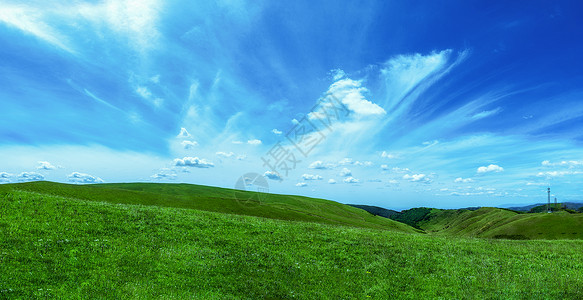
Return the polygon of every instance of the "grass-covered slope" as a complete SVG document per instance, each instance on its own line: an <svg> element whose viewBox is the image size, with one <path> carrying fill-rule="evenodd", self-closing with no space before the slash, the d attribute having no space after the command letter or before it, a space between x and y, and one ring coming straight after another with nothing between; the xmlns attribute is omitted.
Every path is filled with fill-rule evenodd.
<svg viewBox="0 0 583 300"><path fill-rule="evenodd" d="M332 201L305 197L249 192L214 187L186 184L138 183L129 183L86 185L76 185L48 182L30 182L28 183L8 184L0 185L0 193L15 190L20 190L86 200L123 204L134 204L193 209L233 214L246 215L285 220L306 221L337 225L342 225L393 230L412 233L419 231L404 224L378 216L374 216L362 210Z"/></svg>
<svg viewBox="0 0 583 300"><path fill-rule="evenodd" d="M491 299L579 299L583 297L583 241L517 241L461 238L399 233L392 231L279 220L166 207L117 204L73 199L20 191L0 195L0 298L55 298L60 299L97 298L120 299L134 298L219 299L263 298L278 299L400 299L456 298Z"/></svg>
<svg viewBox="0 0 583 300"><path fill-rule="evenodd" d="M462 236L494 238L525 239L583 239L583 214L570 214L566 212L524 214L497 208L481 208L475 211L463 210L434 210L417 224L421 229L439 234Z"/></svg>

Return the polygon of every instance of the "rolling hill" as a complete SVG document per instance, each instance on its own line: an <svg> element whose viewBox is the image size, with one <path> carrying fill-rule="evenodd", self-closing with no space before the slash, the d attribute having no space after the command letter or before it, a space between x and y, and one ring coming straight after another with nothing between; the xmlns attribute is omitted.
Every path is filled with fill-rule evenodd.
<svg viewBox="0 0 583 300"><path fill-rule="evenodd" d="M134 204L155 206L193 209L216 212L294 221L305 221L336 225L343 225L370 228L385 229L411 233L420 231L398 222L378 216L374 216L360 209L332 201L299 196L294 196L260 193L197 185L187 184L141 183L127 183L78 185L39 181L34 182L0 185L0 193L6 193L14 190L18 190L85 200L123 204Z"/></svg>
<svg viewBox="0 0 583 300"><path fill-rule="evenodd" d="M474 211L462 210L434 210L417 223L418 228L437 234L448 235L493 238L520 239L583 239L583 214L570 214L566 212L544 213L534 213L526 214L504 209L486 207Z"/></svg>

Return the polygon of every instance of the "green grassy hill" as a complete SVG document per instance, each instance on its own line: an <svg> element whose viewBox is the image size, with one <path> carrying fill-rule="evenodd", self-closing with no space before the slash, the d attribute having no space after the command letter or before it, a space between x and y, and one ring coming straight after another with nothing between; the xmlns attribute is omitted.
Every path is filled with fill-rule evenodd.
<svg viewBox="0 0 583 300"><path fill-rule="evenodd" d="M285 220L305 221L337 225L342 225L393 230L412 233L420 231L404 224L378 216L374 216L360 209L332 201L305 197L250 192L221 188L188 184L136 183L99 184L91 185L76 185L48 182L28 182L30 183L6 184L0 185L0 193L15 190L27 191L79 199L122 204L134 204L193 209L233 214L246 215Z"/></svg>
<svg viewBox="0 0 583 300"><path fill-rule="evenodd" d="M523 241L479 239L403 233L391 230L372 229L307 222L296 222L172 207L170 199L183 206L190 206L189 197L160 198L143 191L118 189L117 200L104 196L117 191L106 186L72 187L59 184L61 194L77 192L83 197L66 197L16 190L14 186L35 189L35 184L3 186L0 195L0 298L35 299L39 298L76 299L94 298L119 299L135 298L216 299L472 299L583 299L583 241ZM119 202L140 202L127 196L144 197L146 205L117 204ZM36 188L47 187L48 183L37 183ZM309 201L303 198L293 198L288 201ZM172 189L172 185L154 188Z"/></svg>
<svg viewBox="0 0 583 300"><path fill-rule="evenodd" d="M510 210L495 208L481 208L475 211L463 210L434 210L423 218L425 219L415 224L421 229L438 234L447 235L493 238L524 239L583 239L583 214L570 214L566 212L544 213L532 213L528 214L515 212Z"/></svg>

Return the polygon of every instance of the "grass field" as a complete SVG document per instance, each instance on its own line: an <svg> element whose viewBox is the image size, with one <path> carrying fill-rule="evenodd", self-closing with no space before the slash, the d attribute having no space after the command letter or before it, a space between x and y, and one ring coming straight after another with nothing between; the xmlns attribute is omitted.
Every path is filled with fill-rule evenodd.
<svg viewBox="0 0 583 300"><path fill-rule="evenodd" d="M404 224L378 216L374 216L362 210L332 201L299 196L295 196L248 192L221 188L188 184L136 183L103 184L89 185L77 185L48 182L28 182L30 183L6 184L0 185L0 193L15 190L28 191L85 200L123 204L134 204L193 209L233 214L255 216L275 219L313 222L337 225L345 225L369 228L390 229L405 232L420 232Z"/></svg>
<svg viewBox="0 0 583 300"><path fill-rule="evenodd" d="M391 227L387 230L263 218L154 205L135 205L61 197L25 191L13 190L0 193L0 298L159 298L238 299L242 298L303 299L389 299L452 298L537 299L560 298L574 299L583 298L583 241L573 240L541 241L517 241L451 237L402 232Z"/></svg>
<svg viewBox="0 0 583 300"><path fill-rule="evenodd" d="M564 239L583 239L583 214L573 214L563 211L551 213L536 213L526 214L498 208L481 208L475 211L463 210L432 210L426 218L418 223L419 228L436 234L447 235L493 238L522 239L545 239L549 240Z"/></svg>

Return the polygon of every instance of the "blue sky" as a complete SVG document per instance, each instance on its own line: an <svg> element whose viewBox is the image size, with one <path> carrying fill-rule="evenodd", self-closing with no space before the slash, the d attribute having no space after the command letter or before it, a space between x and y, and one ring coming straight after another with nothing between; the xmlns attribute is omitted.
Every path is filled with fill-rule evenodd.
<svg viewBox="0 0 583 300"><path fill-rule="evenodd" d="M345 203L369 204L398 209L420 206L449 207L486 206L543 202L549 185L559 201L583 201L583 4L577 1L346 1L341 4L329 1L184 1L134 0L88 1L0 1L0 183L39 180L79 183L110 182L184 182L232 188L243 174L254 172L267 177L271 192L321 197ZM277 148L284 151L287 171L264 163ZM297 144L298 136L312 141L308 150ZM298 130L315 123L316 130L302 136ZM339 114L320 122L333 107Z"/></svg>

